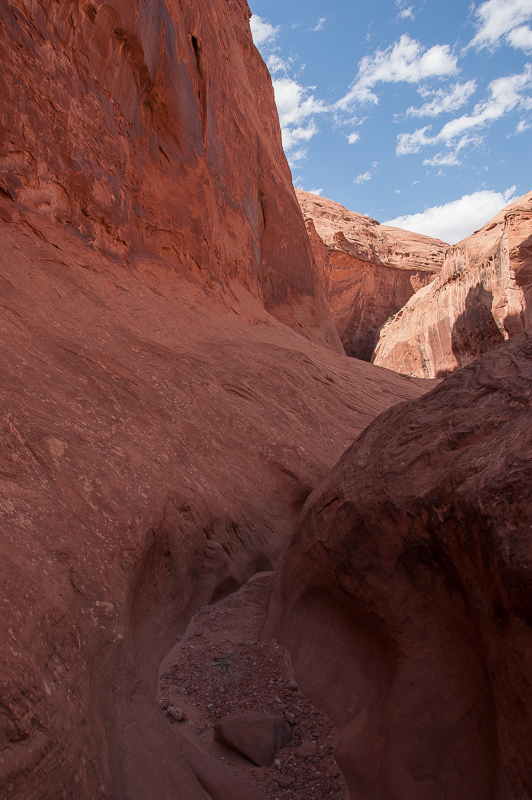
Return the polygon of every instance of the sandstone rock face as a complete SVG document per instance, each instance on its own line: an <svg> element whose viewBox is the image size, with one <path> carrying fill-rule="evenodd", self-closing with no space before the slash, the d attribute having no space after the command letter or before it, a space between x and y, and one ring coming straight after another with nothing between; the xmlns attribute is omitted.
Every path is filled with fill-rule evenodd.
<svg viewBox="0 0 532 800"><path fill-rule="evenodd" d="M304 500L344 450L375 415L393 403L423 393L421 383L329 352L279 323L244 289L224 301L177 276L170 265L147 261L134 271L80 243L78 237L34 219L33 228L0 222L0 267L3 309L0 327L0 489L0 569L3 607L0 617L0 796L28 800L57 797L162 800L186 800L205 799L204 789L178 740L180 723L170 724L154 700L159 662L196 608L235 589L255 572L276 565Z"/></svg>
<svg viewBox="0 0 532 800"><path fill-rule="evenodd" d="M433 280L441 268L447 245L439 240L380 224L371 218L350 211L335 202L296 189L296 195L302 210L318 267L322 275L329 304L338 333L347 355L370 361L382 325L406 304L413 294Z"/></svg>
<svg viewBox="0 0 532 800"><path fill-rule="evenodd" d="M252 711L241 714L224 717L216 722L214 727L215 739L231 749L246 757L258 766L270 766L273 762L276 753L292 740L292 729L289 723L279 716L258 711Z"/></svg>
<svg viewBox="0 0 532 800"><path fill-rule="evenodd" d="M372 361L404 374L424 377L443 377L464 366L495 345L521 333L532 325L532 191L505 208L483 228L447 251L443 269L434 282L421 290L382 328Z"/></svg>
<svg viewBox="0 0 532 800"><path fill-rule="evenodd" d="M18 799L221 800L221 780L206 776L203 758L189 748L155 702L158 664L195 609L228 593L257 571L277 564L302 503L346 447L375 415L399 400L423 394L424 384L335 354L336 335L319 284L282 150L269 77L250 40L247 3L231 0L193 2L116 0L89 3L18 0L0 6L0 161L0 283L2 298L0 325L0 574L3 608L0 618L0 796Z"/></svg>
<svg viewBox="0 0 532 800"><path fill-rule="evenodd" d="M338 350L340 346L329 317L281 147L280 133L269 74L252 42L249 27L250 12L246 0L189 1L167 0L64 0L15 0L0 7L0 196L17 201L18 210L38 210L50 220L70 228L90 244L106 250L134 265L147 256L165 259L177 272L196 275L206 286L238 278L275 315L299 331ZM10 202L2 213L10 215Z"/></svg>
<svg viewBox="0 0 532 800"><path fill-rule="evenodd" d="M532 796L532 548L530 536L532 520L531 476L532 472L532 331L494 350L452 376L421 399L395 406L375 420L351 447L307 503L279 571L271 600L266 635L275 634L291 651L296 676L304 692L318 701L343 732L336 754L353 798L401 800L429 797L459 800L505 800Z"/></svg>

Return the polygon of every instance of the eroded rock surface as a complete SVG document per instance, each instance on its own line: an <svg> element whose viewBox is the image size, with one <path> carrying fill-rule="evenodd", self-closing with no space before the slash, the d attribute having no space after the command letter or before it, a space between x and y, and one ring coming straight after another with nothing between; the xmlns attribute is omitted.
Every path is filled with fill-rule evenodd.
<svg viewBox="0 0 532 800"><path fill-rule="evenodd" d="M396 406L377 418L350 448L306 505L276 578L265 635L275 634L291 653L295 674L303 691L321 705L342 732L336 754L353 798L403 800L434 797L457 800L522 800L532 795L532 548L530 535L532 522L532 331L494 350L449 378L421 399Z"/></svg>
<svg viewBox="0 0 532 800"><path fill-rule="evenodd" d="M14 208L35 210L81 235L86 243L105 249L133 264L147 257L164 259L176 272L193 274L207 285L238 279L275 315L286 324L339 351L340 345L329 317L281 145L280 132L269 73L252 42L249 26L250 12L246 0L182 1L173 0L64 0L14 0L0 6L0 196L4 201L0 217L12 219Z"/></svg>
<svg viewBox="0 0 532 800"><path fill-rule="evenodd" d="M66 799L197 800L222 797L202 757L179 741L154 699L159 662L195 609L239 587L252 573L276 565L303 501L354 437L378 413L398 400L422 394L424 386L368 365L345 362L320 286L282 149L270 80L250 38L247 3L236 0L193 2L114 0L89 3L18 0L0 6L0 165L0 285L3 309L0 319L0 573L3 607L0 619L0 796L20 800Z"/></svg>
<svg viewBox="0 0 532 800"><path fill-rule="evenodd" d="M376 414L398 400L423 393L422 385L371 365L350 361L308 341L271 317L246 291L228 293L225 301L176 276L171 267L153 261L129 271L54 227L39 226L39 235L17 224L0 223L3 308L0 330L1 449L0 453L2 598L0 668L2 684L0 782L4 796L35 800L45 797L175 799L176 780L185 799L205 796L195 777L185 769L153 697L159 661L195 608L236 588L256 571L276 565L302 503L346 447Z"/></svg>
<svg viewBox="0 0 532 800"><path fill-rule="evenodd" d="M371 218L350 211L336 202L296 189L296 194L304 216L317 265L322 275L329 304L336 328L347 354L363 360L370 360L382 325L406 304L413 294L433 280L441 268L447 245L439 240L380 224Z"/></svg>
<svg viewBox="0 0 532 800"><path fill-rule="evenodd" d="M382 328L373 359L375 363L405 374L426 377L443 377L471 362L479 355L513 336L520 334L532 325L532 191L506 207L479 231L448 250L442 271L432 284L422 289Z"/></svg>

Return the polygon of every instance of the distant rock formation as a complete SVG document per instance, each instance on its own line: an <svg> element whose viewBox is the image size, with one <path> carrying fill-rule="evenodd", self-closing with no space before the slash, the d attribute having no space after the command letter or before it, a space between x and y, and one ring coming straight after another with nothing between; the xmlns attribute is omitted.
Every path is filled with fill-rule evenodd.
<svg viewBox="0 0 532 800"><path fill-rule="evenodd" d="M382 325L404 305L414 293L433 280L441 268L447 245L439 240L380 224L371 218L352 212L335 202L297 189L296 194L304 216L318 267L322 275L329 304L336 328L347 355L370 361Z"/></svg>
<svg viewBox="0 0 532 800"><path fill-rule="evenodd" d="M448 250L442 272L430 285L422 289L382 328L372 362L402 373L423 377L443 377L464 366L489 349L530 327L532 322L532 191L506 207L479 231Z"/></svg>
<svg viewBox="0 0 532 800"><path fill-rule="evenodd" d="M252 42L245 0L91 0L18 0L0 4L0 290L0 586L0 797L12 800L149 800L217 800L258 796L235 787L185 741L154 701L159 663L196 608L230 593L256 572L277 564L303 502L345 448L381 410L425 392L423 383L345 358L333 326L284 158L270 77Z"/></svg>
<svg viewBox="0 0 532 800"><path fill-rule="evenodd" d="M529 331L487 354L450 377L422 399L395 406L372 423L347 452L306 504L278 573L272 594L265 636L275 635L291 652L294 669L302 691L324 709L342 732L336 754L353 798L403 800L434 797L456 800L522 800L532 796L532 492L532 335Z"/></svg>

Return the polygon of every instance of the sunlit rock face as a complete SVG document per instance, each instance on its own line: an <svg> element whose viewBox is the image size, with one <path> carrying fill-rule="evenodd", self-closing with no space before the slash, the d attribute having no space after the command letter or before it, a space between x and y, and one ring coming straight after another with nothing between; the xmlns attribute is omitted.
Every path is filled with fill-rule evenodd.
<svg viewBox="0 0 532 800"><path fill-rule="evenodd" d="M446 244L439 240L380 224L371 218L352 212L335 202L297 189L296 194L304 216L318 267L322 276L334 322L346 353L350 356L369 361L373 353L380 329L417 291L432 281L442 267Z"/></svg>
<svg viewBox="0 0 532 800"><path fill-rule="evenodd" d="M0 797L21 799L194 800L259 797L257 792L231 784L170 726L154 698L159 663L194 610L239 586L253 573L277 564L303 502L343 451L374 416L398 401L423 394L423 384L344 358L329 314L282 151L270 79L250 37L248 5L234 0L66 2L15 0L0 5L0 288L0 582Z"/></svg>
<svg viewBox="0 0 532 800"><path fill-rule="evenodd" d="M471 362L479 355L530 327L532 322L532 191L509 205L480 230L447 251L443 268L437 279L419 292L382 328L372 362L406 374L427 377L443 377Z"/></svg>
<svg viewBox="0 0 532 800"><path fill-rule="evenodd" d="M398 405L378 417L355 442L307 502L277 574L265 633L289 647L300 688L328 713L342 732L336 754L353 798L401 800L429 797L462 800L504 800L529 797L532 792L532 547L531 535L532 515L532 332L527 332L497 348L445 380L422 399Z"/></svg>
<svg viewBox="0 0 532 800"><path fill-rule="evenodd" d="M340 348L328 315L282 149L271 81L250 37L248 4L242 0L208 4L158 0L117 0L88 2L40 0L16 0L0 8L2 67L0 74L0 141L1 187L4 198L15 198L20 208L34 209L83 236L86 241L134 263L145 256L162 258L206 283L239 279L274 314L309 337Z"/></svg>

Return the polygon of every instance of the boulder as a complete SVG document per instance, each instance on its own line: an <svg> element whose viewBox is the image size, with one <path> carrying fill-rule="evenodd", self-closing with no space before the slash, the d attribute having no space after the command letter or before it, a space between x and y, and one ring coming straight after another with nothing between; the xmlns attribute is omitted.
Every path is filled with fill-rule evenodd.
<svg viewBox="0 0 532 800"><path fill-rule="evenodd" d="M411 800L421 797L460 800L503 800L532 797L532 414L532 330L496 348L448 378L421 399L397 405L377 418L348 450L306 504L275 580L264 636L274 636L290 649L295 674L303 691L325 710L342 733L335 753L353 798Z"/></svg>
<svg viewBox="0 0 532 800"><path fill-rule="evenodd" d="M251 711L241 714L224 717L216 722L214 727L215 739L229 748L244 756L258 766L268 766L272 764L277 751L289 744L293 735L291 726L286 720L279 716L261 712Z"/></svg>
<svg viewBox="0 0 532 800"><path fill-rule="evenodd" d="M530 327L532 323L532 191L509 205L481 229L447 251L443 268L433 282L416 293L381 330L372 362L405 374L422 377L443 377L468 364L478 356Z"/></svg>
<svg viewBox="0 0 532 800"><path fill-rule="evenodd" d="M421 288L431 282L441 269L447 245L439 240L380 224L375 220L349 210L335 202L297 189L296 194L303 213L318 268L322 276L333 319L346 353L350 356L370 361L381 326L392 316Z"/></svg>

